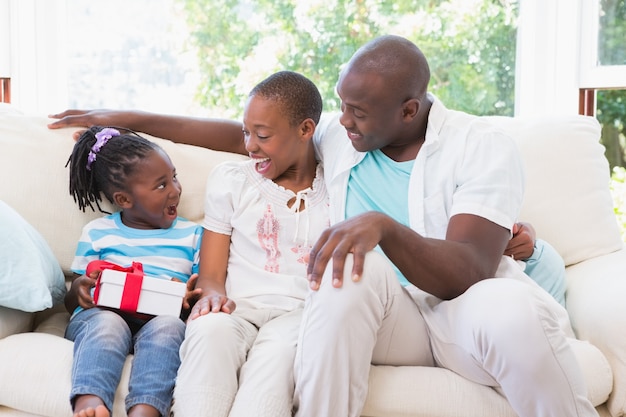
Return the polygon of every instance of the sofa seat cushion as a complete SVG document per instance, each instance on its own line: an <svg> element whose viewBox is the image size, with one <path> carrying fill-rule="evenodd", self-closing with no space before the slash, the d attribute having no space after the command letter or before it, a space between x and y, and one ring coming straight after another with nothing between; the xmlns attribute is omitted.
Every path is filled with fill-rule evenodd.
<svg viewBox="0 0 626 417"><path fill-rule="evenodd" d="M0 306L0 339L13 334L29 331L33 322L34 315L31 313Z"/></svg>
<svg viewBox="0 0 626 417"><path fill-rule="evenodd" d="M15 409L29 413L52 417L66 417L72 415L69 399L73 350L73 343L61 337L48 334L31 332L13 335L0 340L0 376L0 404ZM127 385L131 362L129 356L124 367L122 381L116 392L113 415L125 416L124 399L128 393Z"/></svg>
<svg viewBox="0 0 626 417"><path fill-rule="evenodd" d="M508 402L496 390L470 381L446 369L427 367L413 367L373 366L370 371L369 394L362 416L387 416L391 417L412 416L445 417L482 417L486 416L517 417ZM591 344L573 339L574 352L580 363L588 386L588 396L595 407L606 401L612 389L612 374L610 366L602 353Z"/></svg>
<svg viewBox="0 0 626 417"><path fill-rule="evenodd" d="M626 415L626 330L626 304L623 299L626 292L626 247L620 251L590 259L566 268L568 286L567 293L567 307L570 315L573 328L578 338L587 340L602 351L611 366L614 376L613 389L608 402L608 407L613 416L619 416Z"/></svg>
<svg viewBox="0 0 626 417"><path fill-rule="evenodd" d="M505 399L493 389L469 381L443 368L374 366L370 370L370 393L363 412L363 416L392 417L411 416L448 417L452 416L475 417L493 416L506 417L516 417ZM71 415L69 402L70 380L72 361L72 342L51 334L41 333L23 333L0 340L0 376L0 404L13 408L35 414L64 417ZM597 348L586 342L574 341L574 351L582 366L589 389L589 397L595 406L605 402L612 388L612 373L607 361ZM128 392L127 384L131 360L127 360L124 370L123 381L116 393L114 409L114 415L124 415L123 400ZM62 316L54 316L51 320L62 320Z"/></svg>

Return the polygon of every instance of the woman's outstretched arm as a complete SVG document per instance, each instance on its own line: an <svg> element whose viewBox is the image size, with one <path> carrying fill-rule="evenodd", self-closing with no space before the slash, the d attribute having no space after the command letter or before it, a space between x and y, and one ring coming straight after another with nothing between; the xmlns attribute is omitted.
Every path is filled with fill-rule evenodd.
<svg viewBox="0 0 626 417"><path fill-rule="evenodd" d="M71 127L82 127L87 128L94 125L123 127L180 143L184 143L221 151L232 152L247 155L244 144L241 123L233 120L214 118L204 118L161 114L142 111L128 110L67 110L61 113L50 115L49 118L58 119L47 126L52 129Z"/></svg>

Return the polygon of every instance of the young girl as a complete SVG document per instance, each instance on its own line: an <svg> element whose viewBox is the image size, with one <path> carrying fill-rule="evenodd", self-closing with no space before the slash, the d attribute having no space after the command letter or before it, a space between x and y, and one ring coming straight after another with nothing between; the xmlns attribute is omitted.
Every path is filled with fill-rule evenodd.
<svg viewBox="0 0 626 417"><path fill-rule="evenodd" d="M173 410L176 417L222 416L269 417L291 416L294 385L293 364L303 302L307 292L306 267L311 246L329 225L327 193L311 140L322 111L322 101L316 86L302 75L287 71L274 74L257 85L250 93L244 111L244 139L251 161L225 163L215 168L208 180L198 288L202 288L202 297L193 307L181 351L182 361L177 380Z"/></svg>
<svg viewBox="0 0 626 417"><path fill-rule="evenodd" d="M74 147L68 162L70 169L70 192L81 210L101 208L102 195L119 208L117 212L92 221L84 227L71 269L77 274L65 299L66 308L72 314L65 337L74 342L74 358L70 399L76 417L108 417L112 410L115 393L127 355L134 352L126 405L127 415L135 417L156 417L169 415L175 378L179 363L179 348L184 336L185 324L179 317L157 316L150 319L142 319L123 313L95 307L92 292L97 274L85 275L87 264L94 260L104 260L126 267L134 261L142 263L146 275L188 282L188 298L195 279L190 277L197 269L202 227L176 215L182 189L170 158L159 146L135 134L121 134L117 129L94 127L84 132ZM187 298L183 305L189 309Z"/></svg>

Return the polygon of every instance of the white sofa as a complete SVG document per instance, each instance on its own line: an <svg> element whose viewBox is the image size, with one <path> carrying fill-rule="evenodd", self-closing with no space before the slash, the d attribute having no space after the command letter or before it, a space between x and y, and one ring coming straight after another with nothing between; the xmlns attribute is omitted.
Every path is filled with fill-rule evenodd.
<svg viewBox="0 0 626 417"><path fill-rule="evenodd" d="M588 384L590 398L602 416L622 416L626 409L626 279L626 253L613 212L609 188L609 169L599 142L600 128L595 119L572 116L555 118L527 119L492 117L493 121L509 132L518 142L526 166L527 190L521 219L532 223L541 237L552 243L563 257L567 266L567 306L575 333L580 340L574 345ZM18 211L47 241L67 276L82 224L101 214L80 212L68 193L68 172L64 166L73 144L71 129L53 131L46 129L46 117L22 114L8 106L0 108L0 199ZM68 399L73 344L62 337L69 316L61 306L34 314L0 307L0 416L35 416L68 417L71 413ZM363 416L515 417L505 398L492 389L475 384L449 371L437 368L376 366L371 369L369 395ZM242 157L165 141L160 142L175 162L183 188L180 214L197 222L202 216L204 182L209 171L220 161ZM127 391L127 374L117 393L113 415L124 416L123 399Z"/></svg>

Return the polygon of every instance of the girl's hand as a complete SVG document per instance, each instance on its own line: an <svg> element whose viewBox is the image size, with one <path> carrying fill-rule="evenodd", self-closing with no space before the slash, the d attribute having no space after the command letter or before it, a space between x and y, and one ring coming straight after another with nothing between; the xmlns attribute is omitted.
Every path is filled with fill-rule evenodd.
<svg viewBox="0 0 626 417"><path fill-rule="evenodd" d="M513 236L510 240L504 253L505 256L510 256L517 260L525 260L531 257L533 253L536 237L536 233L533 227L530 223L523 222L519 222L514 224L512 232Z"/></svg>
<svg viewBox="0 0 626 417"><path fill-rule="evenodd" d="M196 283L198 278L198 274L192 274L189 278L186 283L186 293L184 297L182 306L183 310L189 310L200 297L203 291L199 288L195 288ZM182 282L179 278L173 278L170 280L178 282Z"/></svg>
<svg viewBox="0 0 626 417"><path fill-rule="evenodd" d="M79 306L85 309L93 308L95 305L92 295L91 296L92 288L96 286L96 281L100 271L93 271L90 276L84 275L77 278L73 283L76 287L76 292Z"/></svg>
<svg viewBox="0 0 626 417"><path fill-rule="evenodd" d="M212 291L197 301L192 310L188 320L193 320L205 314L223 312L229 314L235 310L236 306L235 302L227 297L227 295Z"/></svg>

